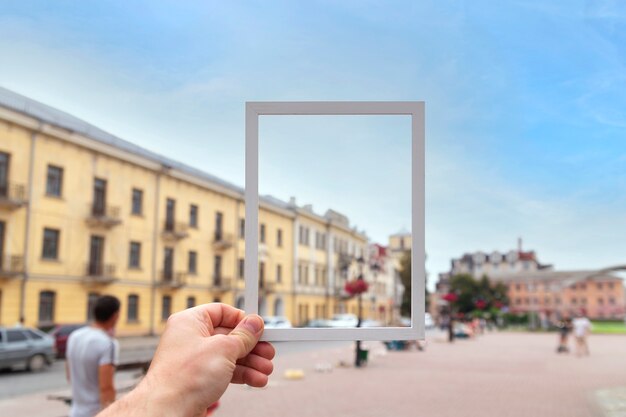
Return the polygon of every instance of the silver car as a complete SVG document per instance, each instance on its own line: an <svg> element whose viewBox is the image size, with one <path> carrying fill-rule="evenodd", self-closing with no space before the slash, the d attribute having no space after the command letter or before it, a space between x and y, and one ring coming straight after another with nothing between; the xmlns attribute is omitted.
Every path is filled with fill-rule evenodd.
<svg viewBox="0 0 626 417"><path fill-rule="evenodd" d="M0 327L0 369L7 368L12 368L16 365L24 365L28 371L39 371L53 362L55 356L54 343L54 339L50 336L36 329L26 328L10 328Z"/></svg>

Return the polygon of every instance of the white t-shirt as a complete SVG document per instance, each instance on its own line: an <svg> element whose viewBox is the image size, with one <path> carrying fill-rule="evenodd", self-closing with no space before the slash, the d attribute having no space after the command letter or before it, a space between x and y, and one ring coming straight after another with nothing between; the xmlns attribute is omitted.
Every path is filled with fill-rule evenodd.
<svg viewBox="0 0 626 417"><path fill-rule="evenodd" d="M572 322L575 337L584 337L590 329L591 327L591 322L585 317L581 317L577 318L575 318Z"/></svg>
<svg viewBox="0 0 626 417"><path fill-rule="evenodd" d="M68 339L66 356L70 372L70 379L72 387L72 406L69 417L94 417L101 409L99 383L99 366L110 364L117 365L119 356L119 346L117 341L109 336L105 331L94 327L86 326L71 333Z"/></svg>

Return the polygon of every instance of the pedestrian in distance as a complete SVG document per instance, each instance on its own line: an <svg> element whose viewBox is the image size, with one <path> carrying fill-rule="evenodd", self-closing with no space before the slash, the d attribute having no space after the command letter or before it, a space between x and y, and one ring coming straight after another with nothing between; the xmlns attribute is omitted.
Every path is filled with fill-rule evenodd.
<svg viewBox="0 0 626 417"><path fill-rule="evenodd" d="M557 349L557 353L569 353L569 345L568 341L569 335L572 329L572 320L568 317L564 317L566 318L561 319L557 324L559 335L559 344Z"/></svg>
<svg viewBox="0 0 626 417"><path fill-rule="evenodd" d="M591 324L590 320L586 317L582 311L580 311L575 318L572 323L574 334L576 342L576 355L579 356L585 355L587 356L590 354L587 342L587 337L591 330Z"/></svg>
<svg viewBox="0 0 626 417"><path fill-rule="evenodd" d="M220 399L230 384L246 384L253 387L265 387L273 370L272 360L276 352L271 344L259 341L264 329L264 322L259 315L246 315L243 311L222 303L212 303L198 306L173 314L168 321L147 374L131 392L101 412L97 417L194 417L207 415L207 410Z"/></svg>
<svg viewBox="0 0 626 417"><path fill-rule="evenodd" d="M90 326L86 326L71 333L68 339L66 357L66 373L72 389L72 401L70 417L92 417L115 401L116 393L114 385L114 375L119 355L119 344L113 337L115 327L119 318L120 302L115 296L102 296L96 300L93 312L96 321Z"/></svg>

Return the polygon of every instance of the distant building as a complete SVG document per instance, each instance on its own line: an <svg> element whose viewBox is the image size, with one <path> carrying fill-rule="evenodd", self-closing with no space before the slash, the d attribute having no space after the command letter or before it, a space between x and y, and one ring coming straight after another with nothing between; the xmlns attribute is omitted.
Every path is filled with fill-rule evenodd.
<svg viewBox="0 0 626 417"><path fill-rule="evenodd" d="M598 319L622 319L626 312L623 280L613 272L624 268L609 268L597 270L555 271L552 265L539 263L535 251L523 251L521 239L518 239L518 249L505 252L494 251L489 253L479 251L465 254L459 258L452 259L450 272L440 274L436 288L438 308L442 308L447 303L440 298L450 291L450 277L460 274L468 274L478 279L484 275L488 276L492 281L504 283L508 287L509 307L512 313L536 313L545 322L565 316L571 316L581 311L591 318Z"/></svg>

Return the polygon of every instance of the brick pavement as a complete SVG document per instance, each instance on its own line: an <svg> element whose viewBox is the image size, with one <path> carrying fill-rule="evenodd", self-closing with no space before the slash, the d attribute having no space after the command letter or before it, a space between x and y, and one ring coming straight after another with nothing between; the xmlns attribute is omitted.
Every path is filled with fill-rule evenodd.
<svg viewBox="0 0 626 417"><path fill-rule="evenodd" d="M384 356L375 356L366 369L335 368L332 373L315 373L315 364L323 361L352 360L352 351L347 349L293 355L276 361L276 371L269 387L261 390L238 387L231 388L224 397L216 416L286 416L319 417L324 416L463 417L586 417L603 415L597 400L596 391L612 387L626 386L626 336L592 336L590 343L592 356L583 358L555 353L556 334L493 333L474 340L460 340L451 345L434 339L424 352L391 352ZM306 378L297 382L282 378L285 369L298 366L306 371Z"/></svg>
<svg viewBox="0 0 626 417"><path fill-rule="evenodd" d="M611 417L625 416L615 408L616 397L610 397L613 392L623 393L626 386L626 336L592 336L590 343L592 357L578 359L572 355L558 355L554 353L556 338L555 334L493 333L475 340L460 340L451 345L436 338L430 341L425 352L385 352L375 343L372 348L372 357L368 367L361 369L336 367L329 373L314 372L316 365L329 363L335 366L341 359L351 365L353 358L352 348L344 347L287 354L275 360L276 370L268 388L252 389L234 385L227 391L215 416L259 417L270 416L355 416L502 417L579 417L604 416L602 409L612 413ZM41 416L60 417L68 414L65 405L45 401L45 393L0 401L0 416ZM289 380L282 377L286 369L299 368L306 372L303 380Z"/></svg>

